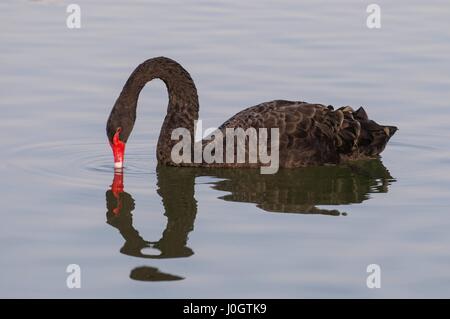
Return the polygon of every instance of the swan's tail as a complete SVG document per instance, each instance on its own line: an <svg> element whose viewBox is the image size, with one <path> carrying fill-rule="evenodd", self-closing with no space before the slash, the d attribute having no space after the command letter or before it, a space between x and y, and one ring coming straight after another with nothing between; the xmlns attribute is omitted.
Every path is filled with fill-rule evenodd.
<svg viewBox="0 0 450 319"><path fill-rule="evenodd" d="M366 156L373 157L379 155L384 149L386 145L398 129L396 126L389 126L381 125L372 120L369 119L363 108L359 108L354 114L355 118L359 121L360 125L360 133L357 142L358 150L359 154Z"/></svg>
<svg viewBox="0 0 450 319"><path fill-rule="evenodd" d="M360 159L370 157L370 158L378 156L384 149L390 138L394 135L398 128L394 126L388 126L380 125L374 121L369 119L365 111L362 107L355 111L349 107L344 107L339 109L344 112L344 118L342 122L341 129L338 134L338 151L342 159Z"/></svg>

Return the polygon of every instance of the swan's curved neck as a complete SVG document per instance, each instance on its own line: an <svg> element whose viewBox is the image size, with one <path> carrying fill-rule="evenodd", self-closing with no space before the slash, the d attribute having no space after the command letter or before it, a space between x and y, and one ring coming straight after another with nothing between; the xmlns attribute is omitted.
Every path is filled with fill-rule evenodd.
<svg viewBox="0 0 450 319"><path fill-rule="evenodd" d="M116 102L110 116L109 122L117 122L116 126L122 126L121 140L126 142L132 130L136 117L136 110L138 98L143 87L150 81L156 78L161 79L166 85L168 92L169 102L167 110L167 114L164 120L159 137L157 149L157 157L159 162L166 162L170 161L170 155L172 147L178 141L172 141L171 136L172 130L181 127L188 129L193 137L194 135L194 121L198 119L199 105L197 91L194 83L188 72L179 64L173 60L164 57L160 57L147 60L138 66L130 76L123 88L121 93ZM108 134L114 134L114 130L112 133L108 132ZM117 129L113 126L112 130Z"/></svg>

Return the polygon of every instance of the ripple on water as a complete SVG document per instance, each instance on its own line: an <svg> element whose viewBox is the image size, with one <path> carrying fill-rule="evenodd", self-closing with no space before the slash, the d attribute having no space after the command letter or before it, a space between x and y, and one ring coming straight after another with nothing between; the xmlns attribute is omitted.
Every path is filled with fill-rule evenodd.
<svg viewBox="0 0 450 319"><path fill-rule="evenodd" d="M112 155L108 145L101 143L85 142L55 141L53 142L25 145L10 150L8 158L8 165L28 173L42 176L52 180L58 183L81 184L85 186L104 187L103 178L100 176L106 176L111 177L114 172ZM124 169L126 174L145 177L149 175L155 174L153 167L155 154L151 152L148 143L133 143L133 147L126 152L126 165Z"/></svg>
<svg viewBox="0 0 450 319"><path fill-rule="evenodd" d="M388 144L391 148L392 147L409 148L423 150L429 150L431 151L439 149L437 147L422 145L418 144L406 143L393 141Z"/></svg>
<svg viewBox="0 0 450 319"><path fill-rule="evenodd" d="M11 149L8 154L6 164L27 173L44 177L51 182L99 188L105 188L105 177L111 178L114 172L112 155L109 146L103 142L99 143L88 141L84 142L63 140L65 141L57 141L24 145ZM140 142L134 141L127 150L124 170L126 175L132 175L137 178L143 179L155 174L155 153L148 141ZM394 141L391 145L395 148L409 148L427 150L435 149L429 146L403 143Z"/></svg>

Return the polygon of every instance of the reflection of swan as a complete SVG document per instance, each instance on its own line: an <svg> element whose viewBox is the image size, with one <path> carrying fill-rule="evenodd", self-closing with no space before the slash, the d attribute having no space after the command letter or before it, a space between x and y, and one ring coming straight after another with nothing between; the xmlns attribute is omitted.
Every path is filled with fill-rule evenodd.
<svg viewBox="0 0 450 319"><path fill-rule="evenodd" d="M131 213L135 206L133 197L123 190L123 173L116 173L113 181L112 188L106 192L107 208L107 223L117 228L125 240L125 242L120 252L127 255L144 258L155 259L186 257L192 256L193 252L190 248L186 246L189 232L192 230L196 214L196 202L194 198L194 176L191 174L187 176L182 174L171 175L164 178L160 178L158 173L158 192L162 197L166 215L168 219L166 227L160 240L156 242L152 242L144 240L133 226ZM145 248L154 248L159 250L161 254L146 254L141 251Z"/></svg>
<svg viewBox="0 0 450 319"><path fill-rule="evenodd" d="M220 198L227 201L244 202L254 203L264 211L275 212L340 215L340 211L321 209L317 208L318 205L338 205L360 203L368 199L370 193L383 193L388 191L388 187L394 180L380 160L370 160L366 161L356 161L346 165L303 168L292 170L281 170L275 175L263 175L257 170L228 170L212 169L208 171L207 175L225 179L213 183L213 188L231 193Z"/></svg>
<svg viewBox="0 0 450 319"><path fill-rule="evenodd" d="M230 193L219 198L229 201L254 203L262 210L272 212L319 214L337 216L342 214L337 210L318 209L317 205L342 205L362 202L370 198L369 193L386 193L390 184L395 181L379 159L368 161L354 162L350 165L342 166L329 166L289 170L280 170L276 175L261 175L258 170L246 169L225 170L221 169L193 168L157 167L157 192L161 197L167 219L167 225L160 240L156 242L145 241L133 226L132 213L135 207L133 197L124 191L122 172L115 174L111 189L106 191L107 210L107 223L118 229L125 242L120 252L127 255L149 259L188 257L195 253L187 245L189 233L193 230L197 211L197 203L194 197L195 177L205 176L220 179L210 183L214 189ZM130 278L146 281L179 280L183 277L163 273L153 267L145 266L133 269ZM162 253L155 255L148 255L141 251L146 248L156 248Z"/></svg>
<svg viewBox="0 0 450 319"><path fill-rule="evenodd" d="M106 191L107 210L107 223L118 229L125 240L125 242L120 252L126 255L150 259L155 259L185 257L191 256L193 252L190 248L186 246L189 232L192 230L196 214L196 203L194 197L194 176L191 174L187 176L179 175L176 176L172 175L165 178L158 179L158 192L163 199L163 203L168 221L164 232L161 239L156 242L152 242L144 240L133 226L132 213L135 207L134 200L131 195L124 191L123 178L123 172L116 172L111 189ZM168 281L181 280L184 278L178 276L161 272L157 268L145 266L141 266L132 270L130 278L143 281ZM146 248L155 248L159 250L160 254L154 255L146 254L141 251Z"/></svg>
<svg viewBox="0 0 450 319"><path fill-rule="evenodd" d="M224 133L227 128L257 129L264 128L279 128L279 166L290 168L329 163L335 164L352 159L359 159L378 156L384 149L386 144L396 131L397 127L379 125L368 118L364 108L355 111L348 106L334 110L333 106L281 100L267 102L245 109L226 121L219 129ZM205 162L193 164L191 160L187 163L178 164L172 161L171 152L176 141L170 137L176 128L183 128L189 131L192 139L194 135L194 121L198 119L199 105L196 87L189 73L179 63L164 57L158 57L146 61L139 65L129 77L113 107L107 122L106 132L113 151L115 167L122 167L125 147L136 120L136 108L140 92L146 83L156 78L160 79L166 84L169 97L169 103L166 116L162 126L157 146L157 155L158 163L163 165L180 166L248 167L258 167L262 163L235 163L217 163L209 164Z"/></svg>
<svg viewBox="0 0 450 319"><path fill-rule="evenodd" d="M181 277L178 276L160 272L157 268L145 266L141 266L143 267L138 267L132 270L130 274L130 278L135 280L144 281L173 281L185 279Z"/></svg>

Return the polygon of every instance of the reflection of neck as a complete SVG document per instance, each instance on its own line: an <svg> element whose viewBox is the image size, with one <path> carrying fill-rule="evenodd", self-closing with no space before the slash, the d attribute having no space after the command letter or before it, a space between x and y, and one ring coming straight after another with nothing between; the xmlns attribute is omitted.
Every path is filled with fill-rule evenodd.
<svg viewBox="0 0 450 319"><path fill-rule="evenodd" d="M131 212L134 208L134 201L130 194L124 192L123 176L122 172L115 174L111 188L106 194L108 210L107 217L107 223L118 229L125 240L125 244L121 250L122 253L134 256L148 258L165 258L188 257L194 253L187 245L188 235L193 229L197 210L197 206L194 196L194 182L195 176L194 172L187 168L179 168L167 168L157 170L158 182L158 193L162 198L163 203L167 219L167 224L161 239L157 242L151 243L144 240L133 226ZM161 255L146 255L141 252L142 248L153 247L161 251Z"/></svg>
<svg viewBox="0 0 450 319"><path fill-rule="evenodd" d="M197 203L194 197L194 188L195 176L194 171L189 168L181 168L163 167L159 166L157 170L158 178L158 194L161 196L168 222L162 238L159 242L160 245L165 245L168 249L175 246L182 247L187 244L188 234L194 229L194 223L197 211Z"/></svg>
<svg viewBox="0 0 450 319"><path fill-rule="evenodd" d="M107 205L108 210L107 215L107 223L118 229L120 233L125 240L124 244L120 251L126 255L139 256L141 255L141 250L146 247L149 247L148 243L142 238L137 230L133 227L132 222L133 221L132 212L134 209L134 200L131 195L123 191L123 175L115 174L113 182L111 189L106 192Z"/></svg>

